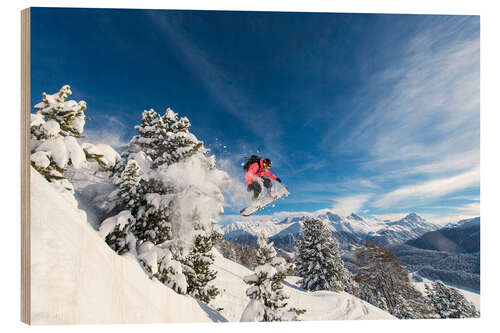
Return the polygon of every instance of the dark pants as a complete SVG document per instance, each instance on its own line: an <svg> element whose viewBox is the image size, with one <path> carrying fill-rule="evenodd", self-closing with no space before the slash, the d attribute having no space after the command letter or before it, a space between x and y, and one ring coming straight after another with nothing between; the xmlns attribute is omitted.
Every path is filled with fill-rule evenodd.
<svg viewBox="0 0 500 333"><path fill-rule="evenodd" d="M259 181L254 181L252 184L248 185L247 190L249 192L253 191L253 198L256 199L258 198L262 190L262 187ZM271 193L272 183L271 179L266 178L262 178L264 187L266 188L268 193Z"/></svg>

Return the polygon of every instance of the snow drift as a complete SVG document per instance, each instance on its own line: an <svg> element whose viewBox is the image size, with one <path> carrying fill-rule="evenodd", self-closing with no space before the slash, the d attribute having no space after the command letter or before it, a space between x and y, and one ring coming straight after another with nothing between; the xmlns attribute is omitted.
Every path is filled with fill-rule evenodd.
<svg viewBox="0 0 500 333"><path fill-rule="evenodd" d="M299 316L299 320L307 321L308 320L344 320L367 319L396 319L391 314L345 292L320 291L314 292L309 292L298 287L296 282L301 278L292 276L284 280L284 292L289 296L288 303L292 306L301 309L306 309L305 313ZM219 296L210 304L216 308L223 308L220 313L230 321L238 321L248 319L241 316L250 300L246 295L246 290L249 286L243 282L243 277L253 273L252 271L241 265L223 257L218 251L214 249L215 259L215 268L218 273L217 278L213 281L217 288L221 290L223 296Z"/></svg>
<svg viewBox="0 0 500 333"><path fill-rule="evenodd" d="M46 181L41 175L31 168L31 233L38 236L32 238L31 249L31 319L33 324L81 324L179 322L197 322L226 321L219 314L191 297L180 295L159 282L148 278L135 258L125 255L120 257L100 238L98 234L87 221L86 213L78 208L78 204L71 192Z"/></svg>

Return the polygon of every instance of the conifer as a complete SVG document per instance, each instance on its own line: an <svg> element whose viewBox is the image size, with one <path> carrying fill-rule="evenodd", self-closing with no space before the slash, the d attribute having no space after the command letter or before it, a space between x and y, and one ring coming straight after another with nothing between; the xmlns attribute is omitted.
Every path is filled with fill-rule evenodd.
<svg viewBox="0 0 500 333"><path fill-rule="evenodd" d="M299 282L302 288L312 291L325 290L339 291L344 290L346 283L346 270L343 262L341 258L338 244L327 227L324 222L316 218L307 218L303 223L301 232L296 243L297 251L295 273L302 278Z"/></svg>
<svg viewBox="0 0 500 333"><path fill-rule="evenodd" d="M64 173L69 165L75 168L82 168L84 161L95 161L102 166L107 166L102 160L103 156L98 154L90 154L78 143L76 139L83 138L83 131L85 123L88 119L84 113L87 107L86 101L75 102L77 101L67 99L72 93L69 85L64 85L57 93L53 94L42 93L42 101L36 104L34 108L37 112L31 115L31 165L49 181L60 181L67 188L72 190L71 184L65 180Z"/></svg>
<svg viewBox="0 0 500 333"><path fill-rule="evenodd" d="M436 281L430 286L426 285L426 301L436 315L440 318L476 318L480 315L473 303L468 300L457 290L451 287L448 287L440 281Z"/></svg>
<svg viewBox="0 0 500 333"><path fill-rule="evenodd" d="M267 237L259 235L257 241L257 266L252 274L244 277L244 282L250 285L246 292L247 295L251 300L242 315L242 320L252 320L254 308L256 303L260 304L259 308L262 309L262 314L258 320L267 321L297 320L299 315L306 311L293 308L284 309L287 305L288 296L283 292L283 282L286 277L293 272L294 267L293 264L288 264L283 258L278 256L272 242L268 243Z"/></svg>
<svg viewBox="0 0 500 333"><path fill-rule="evenodd" d="M217 240L221 238L220 234L214 231L208 236L202 233L196 235L193 247L188 255L183 262L184 266L183 269L186 276L188 286L187 289L188 294L193 296L208 304L213 299L221 293L211 282L216 278L217 272L211 268L214 262L214 257L212 250Z"/></svg>

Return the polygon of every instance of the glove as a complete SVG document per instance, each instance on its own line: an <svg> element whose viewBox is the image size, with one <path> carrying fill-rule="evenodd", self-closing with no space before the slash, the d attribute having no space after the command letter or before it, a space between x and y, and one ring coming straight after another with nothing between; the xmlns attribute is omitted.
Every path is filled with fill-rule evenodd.
<svg viewBox="0 0 500 333"><path fill-rule="evenodd" d="M280 183L282 182L280 178L276 178L276 181Z"/></svg>

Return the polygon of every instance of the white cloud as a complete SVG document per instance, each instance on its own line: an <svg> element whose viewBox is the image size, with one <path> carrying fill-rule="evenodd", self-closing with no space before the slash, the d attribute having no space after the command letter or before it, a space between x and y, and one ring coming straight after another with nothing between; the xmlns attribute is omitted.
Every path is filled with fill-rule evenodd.
<svg viewBox="0 0 500 333"><path fill-rule="evenodd" d="M417 201L432 199L439 197L461 190L466 189L479 184L479 167L473 169L455 176L433 180L416 185L411 185L402 187L381 196L382 197L373 203L373 207L384 208L389 208L402 201L411 199Z"/></svg>
<svg viewBox="0 0 500 333"><path fill-rule="evenodd" d="M345 216L349 215L354 212L355 213L359 211L372 195L368 194L359 194L357 195L353 195L334 199L337 203L332 207L333 211L340 215Z"/></svg>
<svg viewBox="0 0 500 333"><path fill-rule="evenodd" d="M373 182L367 179L360 179L359 182L360 186L362 186L368 188L374 189L379 188L379 186Z"/></svg>
<svg viewBox="0 0 500 333"><path fill-rule="evenodd" d="M470 169L479 163L479 149L463 153L459 153L449 156L445 156L441 159L420 165L415 167L408 172L411 174L438 173L453 171L457 171Z"/></svg>
<svg viewBox="0 0 500 333"><path fill-rule="evenodd" d="M123 139L122 135L126 126L119 118L111 116L99 114L92 119L101 126L95 128L85 129L83 133L85 137L81 141L92 143L102 143L107 144L118 150L122 146L128 143L128 140Z"/></svg>
<svg viewBox="0 0 500 333"><path fill-rule="evenodd" d="M479 34L474 29L478 27L458 18L452 20L443 20L443 24L429 27L410 40L405 55L400 62L391 63L384 72L376 73L360 93L355 106L357 117L349 121L358 120L349 136L342 140L339 147L335 147L336 154L339 150L348 153L364 153L368 156L366 165L370 170L387 171L396 169L414 173L451 172L465 169L479 163ZM329 145L330 138L326 137L324 142ZM461 154L463 166L460 165ZM460 40L453 36L461 36ZM373 101L373 95L378 97Z"/></svg>
<svg viewBox="0 0 500 333"><path fill-rule="evenodd" d="M107 144L111 146L116 150L120 149L120 147L124 145L129 141L123 140L120 132L101 129L97 130L89 130L85 131L85 137L83 141L96 144L97 143L103 143Z"/></svg>
<svg viewBox="0 0 500 333"><path fill-rule="evenodd" d="M480 201L480 196L478 195L460 195L456 196L453 197L447 199L449 200L463 200L476 201Z"/></svg>
<svg viewBox="0 0 500 333"><path fill-rule="evenodd" d="M480 214L480 203L478 202L473 202L475 203L471 203L459 208L459 210L463 212L463 214L466 214L470 216L479 216Z"/></svg>
<svg viewBox="0 0 500 333"><path fill-rule="evenodd" d="M455 223L461 220L468 219L480 216L479 207L472 209L466 208L462 211L458 210L456 213L436 214L423 214L422 217L429 221L434 223L439 224Z"/></svg>

